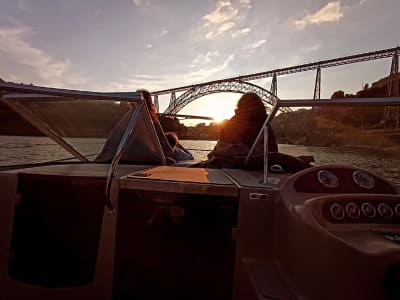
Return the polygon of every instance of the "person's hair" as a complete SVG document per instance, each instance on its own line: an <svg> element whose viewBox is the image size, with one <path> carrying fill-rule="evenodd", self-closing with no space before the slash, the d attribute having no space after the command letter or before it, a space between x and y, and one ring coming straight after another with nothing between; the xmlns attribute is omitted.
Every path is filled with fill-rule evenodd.
<svg viewBox="0 0 400 300"><path fill-rule="evenodd" d="M249 92L251 93L245 93L239 100L237 104L237 109L240 113L240 111L245 111L260 112L266 113L265 107L263 103L261 98L255 93Z"/></svg>
<svg viewBox="0 0 400 300"><path fill-rule="evenodd" d="M149 91L144 89L140 89L136 91L142 93L142 96L145 101L147 108L148 109L151 116L154 120L158 119L157 112L155 107L153 103L151 95Z"/></svg>
<svg viewBox="0 0 400 300"><path fill-rule="evenodd" d="M169 132L165 133L166 138L168 141L171 147L175 147L179 142L179 140L177 134L174 132Z"/></svg>

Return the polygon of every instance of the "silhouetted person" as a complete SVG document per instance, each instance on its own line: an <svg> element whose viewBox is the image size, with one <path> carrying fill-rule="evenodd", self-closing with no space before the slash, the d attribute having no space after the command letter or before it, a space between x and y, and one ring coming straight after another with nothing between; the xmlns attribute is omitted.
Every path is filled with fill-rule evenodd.
<svg viewBox="0 0 400 300"><path fill-rule="evenodd" d="M208 160L197 165L201 167L216 168L243 168L245 159L248 153L263 125L267 117L266 109L260 97L254 93L246 93L238 101L234 116L226 123L220 131L219 137L216 145L212 151L208 154ZM261 168L263 156L263 144L261 141L255 149L253 159L248 167L253 168ZM277 152L278 148L273 130L269 127L269 152Z"/></svg>
<svg viewBox="0 0 400 300"><path fill-rule="evenodd" d="M226 123L220 131L218 140L230 144L244 144L251 148L258 134L268 115L267 116L266 110L261 98L256 93L246 93L238 101L234 116ZM270 126L268 138L269 146L269 152L278 152L278 147L276 142L275 135L272 128Z"/></svg>
<svg viewBox="0 0 400 300"><path fill-rule="evenodd" d="M159 121L156 109L153 103L151 95L149 91L142 89L144 90L137 90L142 93L146 105L151 117L156 130L156 132L159 138L161 146L166 157L172 159L176 161L193 160L194 159L191 153L182 146L179 141L177 134L173 132L169 132L165 133L164 132Z"/></svg>

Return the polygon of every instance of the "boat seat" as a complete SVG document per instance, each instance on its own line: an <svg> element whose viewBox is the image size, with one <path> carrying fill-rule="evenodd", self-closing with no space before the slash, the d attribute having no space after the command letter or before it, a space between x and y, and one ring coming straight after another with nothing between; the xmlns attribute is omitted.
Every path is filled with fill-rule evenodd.
<svg viewBox="0 0 400 300"><path fill-rule="evenodd" d="M169 146L164 134L159 134L160 129L162 133L161 125L155 122L153 123L147 110L144 106L140 113L130 138L127 142L124 152L119 163L127 164L165 165L166 161L164 153L168 151ZM125 131L138 105L135 103L131 103L132 108L124 115L110 133L102 150L94 161L102 163L110 163L117 149Z"/></svg>

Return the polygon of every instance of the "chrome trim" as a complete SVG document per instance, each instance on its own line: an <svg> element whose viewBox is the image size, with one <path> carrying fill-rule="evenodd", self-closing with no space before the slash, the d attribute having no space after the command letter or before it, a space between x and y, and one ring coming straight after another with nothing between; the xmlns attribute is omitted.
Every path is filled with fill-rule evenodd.
<svg viewBox="0 0 400 300"><path fill-rule="evenodd" d="M380 203L378 206L378 212L380 216L386 219L390 219L393 215L394 214L393 210L390 205L389 205L386 203ZM384 209L386 209L388 214L385 213Z"/></svg>
<svg viewBox="0 0 400 300"><path fill-rule="evenodd" d="M376 216L376 212L377 213L375 208L371 203L367 202L365 203L363 203L361 207L361 212L362 210L363 215L369 218L373 218ZM371 214L368 213L367 209L371 209Z"/></svg>
<svg viewBox="0 0 400 300"><path fill-rule="evenodd" d="M345 215L345 211L343 207L340 205L336 203L335 203L330 206L330 212L332 217L337 220L341 220L344 219ZM337 215L334 211L335 208L339 209L340 215Z"/></svg>
<svg viewBox="0 0 400 300"><path fill-rule="evenodd" d="M324 169L323 169L319 171L318 170L317 177L318 181L324 186L327 188L337 188L339 181L338 177L332 172Z"/></svg>
<svg viewBox="0 0 400 300"><path fill-rule="evenodd" d="M396 215L400 217L400 204L397 204L395 207L395 211Z"/></svg>
<svg viewBox="0 0 400 300"><path fill-rule="evenodd" d="M0 94L3 94L3 99L8 94L10 95L6 97L11 97L18 98L18 100L24 100L23 94L28 100L42 97L46 95L51 96L51 100L65 100L65 98L78 100L80 99L101 100L128 101L129 102L139 102L141 98L141 92L124 92L104 93L84 91L63 89L42 87L38 86L29 85L4 82L0 82Z"/></svg>
<svg viewBox="0 0 400 300"><path fill-rule="evenodd" d="M278 99L278 103L279 107L300 107L323 106L383 106L400 105L400 97L383 97L379 98L352 98L330 99L322 99L318 100L308 99L300 99L298 100L294 99L286 100Z"/></svg>
<svg viewBox="0 0 400 300"><path fill-rule="evenodd" d="M142 108L144 104L142 101L138 106L131 118L122 138L111 163L107 176L105 194L106 198L106 202L105 204L108 209L111 213L115 211L115 207L112 202L110 194L111 183L116 169L124 151L127 142L132 133Z"/></svg>
<svg viewBox="0 0 400 300"><path fill-rule="evenodd" d="M269 126L271 125L272 120L278 111L279 109L279 98L276 97L275 99L277 100L275 105L273 107L271 112L266 119L258 134L256 139L253 144L247 156L246 157L244 164L244 167L246 167L248 163L250 158L254 151L256 147L259 143L263 135L264 127Z"/></svg>
<svg viewBox="0 0 400 300"><path fill-rule="evenodd" d="M269 129L268 126L265 126L264 129L264 152L263 159L264 165L263 180L263 184L266 185L268 184L268 151L269 147L268 132Z"/></svg>
<svg viewBox="0 0 400 300"><path fill-rule="evenodd" d="M345 209L348 216L353 219L357 219L361 216L361 212L359 207L353 202L351 202L347 204ZM355 215L352 214L352 209L354 209Z"/></svg>
<svg viewBox="0 0 400 300"><path fill-rule="evenodd" d="M352 175L353 179L354 182L360 187L366 189L371 189L375 187L375 181L372 175L371 175L364 171L361 171L357 170L359 171L354 171Z"/></svg>

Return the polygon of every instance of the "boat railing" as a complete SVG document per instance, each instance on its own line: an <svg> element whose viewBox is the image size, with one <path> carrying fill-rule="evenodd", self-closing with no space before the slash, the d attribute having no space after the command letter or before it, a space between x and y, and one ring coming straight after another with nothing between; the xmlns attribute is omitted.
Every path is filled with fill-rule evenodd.
<svg viewBox="0 0 400 300"><path fill-rule="evenodd" d="M271 124L278 111L283 108L294 107L302 108L305 107L325 106L323 107L352 106L400 106L400 97L385 97L383 98L349 98L327 99L322 99L318 100L312 99L296 99L284 100L277 98L271 111L259 132L245 160L244 165L246 167L256 148L260 143L262 138L264 138L264 174L262 183L268 186L268 138L266 135L268 132L268 128Z"/></svg>
<svg viewBox="0 0 400 300"><path fill-rule="evenodd" d="M19 104L19 102L28 101L61 101L100 100L126 102L134 102L138 104L132 116L115 153L113 157L107 174L105 191L106 201L105 205L112 213L115 209L111 200L110 193L111 184L115 172L126 146L127 142L131 136L136 123L144 104L141 92L113 93L102 93L53 88L41 87L30 85L18 84L6 82L0 82L0 94L2 102L15 111L22 117L34 126L45 135L52 138L58 144L69 152L75 157L81 161L88 162L87 158L76 150L62 138L59 134L29 111Z"/></svg>

